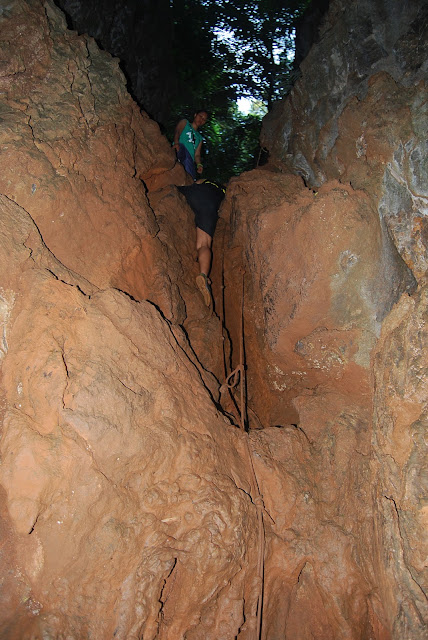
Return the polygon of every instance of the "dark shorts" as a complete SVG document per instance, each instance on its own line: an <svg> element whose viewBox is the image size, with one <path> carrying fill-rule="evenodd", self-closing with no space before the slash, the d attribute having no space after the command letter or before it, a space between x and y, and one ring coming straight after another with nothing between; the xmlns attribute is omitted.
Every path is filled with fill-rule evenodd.
<svg viewBox="0 0 428 640"><path fill-rule="evenodd" d="M191 155L188 150L184 145L180 143L179 145L179 149L177 153L177 157L178 161L182 164L187 173L191 175L194 180L196 179L196 170L195 163Z"/></svg>
<svg viewBox="0 0 428 640"><path fill-rule="evenodd" d="M181 193L185 196L188 203L192 209L195 215L195 222L196 226L204 231L213 238L218 218L218 210L224 197L223 191L219 188L211 184L202 183L189 186L178 187Z"/></svg>

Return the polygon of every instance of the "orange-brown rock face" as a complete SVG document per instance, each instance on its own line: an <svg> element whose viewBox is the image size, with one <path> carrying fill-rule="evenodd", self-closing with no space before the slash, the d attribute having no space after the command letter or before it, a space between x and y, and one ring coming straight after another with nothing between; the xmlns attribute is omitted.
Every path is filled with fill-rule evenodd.
<svg viewBox="0 0 428 640"><path fill-rule="evenodd" d="M301 394L340 392L366 404L371 349L379 333L381 323L398 291L402 291L413 282L388 236L383 232L377 216L364 192L357 192L348 186L333 181L316 192L306 188L298 177L259 170L252 172L233 182L227 193L232 203L229 240L232 259L238 248L243 256L246 270L245 312L247 337L246 348L249 365L258 362L257 370L251 372L250 401L264 424L273 425L297 420L296 405ZM240 285L233 263L229 271L231 280L229 305L239 317L239 300L232 294Z"/></svg>
<svg viewBox="0 0 428 640"><path fill-rule="evenodd" d="M140 112L127 93L117 64L93 42L66 30L62 13L48 3L44 12L40 3L13 2L10 9L2 17L2 59L6 61L1 78L1 88L5 104L2 126L2 147L0 189L3 194L29 212L48 246L61 262L82 275L99 288L113 285L139 299L147 297L153 281L163 277L162 286L156 281L156 289L168 289L170 285L158 263L163 257L155 238L158 227L148 203L142 179L150 182L160 173L174 167L174 155L154 122Z"/></svg>
<svg viewBox="0 0 428 640"><path fill-rule="evenodd" d="M230 182L214 242L213 285L216 313L210 315L195 289L194 218L175 186L187 180L159 129L128 97L118 65L91 40L67 31L62 15L49 0L14 0L0 13L1 35L0 277L1 359L0 522L1 548L0 637L15 640L26 638L105 638L157 640L255 640L257 624L258 501L246 452L247 437L264 506L265 554L262 640L423 640L427 616L424 542L426 519L422 477L426 466L423 433L427 421L425 240L422 210L421 118L417 113L423 102L419 66L403 87L373 56L382 50L356 32L370 55L370 75L361 61L364 90L353 95L355 78L329 72L329 81L313 87L317 97L312 100L304 79L267 120L263 136L271 151L271 163ZM236 402L219 387L224 374L239 363L242 283L249 437L236 428ZM328 35L308 56L339 65L340 56L329 38L342 35L346 19L340 0L332 0ZM396 29L384 46L402 53L407 46ZM362 5L371 21L375 2Z"/></svg>
<svg viewBox="0 0 428 640"><path fill-rule="evenodd" d="M250 427L258 429L252 436L257 445L256 469L268 513L274 519L266 525L272 532L266 563L265 629L267 638L337 638L343 632L354 638L388 638L388 623L379 596L373 592L375 581L371 551L374 529L370 479L372 392L370 357L383 321L396 295L412 284L412 279L388 235L384 233L367 195L335 181L326 184L316 192L305 187L299 177L260 169L233 181L228 190L230 221L229 246L225 255L226 273L225 295L233 344L238 341L240 319L239 264L244 266L244 317ZM304 616L304 611L315 600L313 616Z"/></svg>
<svg viewBox="0 0 428 640"><path fill-rule="evenodd" d="M426 6L415 1L410 7L393 2L346 3L334 0L321 28L319 40L301 66L302 76L288 96L265 119L262 140L271 153L270 167L277 171L268 189L272 204L264 210L251 205L255 197L250 180L241 179L234 184L235 197L230 206L232 231L249 267L247 316L266 317L254 325L247 318L248 354L264 353L259 378L249 389L251 401L273 424L280 403L298 410L292 417L321 458L311 457L311 468L320 474L322 488L318 505L320 521L339 522L354 536L353 555L365 578L377 585L365 601L372 631L361 632L361 637L425 638L428 619L426 600L427 575L421 558L426 556L426 490L426 444L420 436L426 425L426 349L427 199L426 160L426 49L419 47L421 25L426 23ZM304 205L303 191L281 195L278 191L290 178L280 177L289 170L301 176L314 195L314 203ZM315 637L342 637L325 628L314 633ZM284 351L277 338L269 343L268 325L281 337ZM279 400L271 394L282 378L283 388ZM281 221L270 221L270 211L282 210ZM381 31L374 27L380 10L384 21ZM269 379L271 368L278 377ZM362 503L368 508L364 519ZM267 185L260 179L260 190Z"/></svg>
<svg viewBox="0 0 428 640"><path fill-rule="evenodd" d="M47 636L177 638L182 636L216 638L222 626L233 636L243 624L243 600L251 605L252 557L255 541L255 511L248 494L248 473L240 458L238 432L216 409L195 368L154 306L147 302L136 303L114 288L84 295L81 282L63 269L60 279L53 274L59 267L40 239L26 211L2 196L2 231L6 239L1 256L2 273L9 269L2 296L5 332L3 342L3 424L1 482L8 506L5 528L12 526L14 554L6 557L5 570L14 574L5 584L10 590L2 609L2 633L12 638Z"/></svg>
<svg viewBox="0 0 428 640"><path fill-rule="evenodd" d="M425 285L411 298L403 297L386 320L374 357L374 371L376 386L373 437L373 496L376 507L375 524L378 543L374 550L376 568L379 574L379 589L385 603L390 627L403 628L407 637L424 637L428 612L426 598L426 560L428 549L426 491L426 431L428 422L427 331L427 289ZM413 603L411 609L407 609L405 601Z"/></svg>
<svg viewBox="0 0 428 640"><path fill-rule="evenodd" d="M1 513L2 561L1 635L10 638L37 637L133 637L159 638L235 636L251 622L254 600L256 510L249 495L249 477L236 427L215 407L219 384L195 356L180 323L186 324L189 337L209 326L222 342L219 319L210 316L192 286L195 277L193 216L172 184L185 182L184 170L174 165L174 155L156 125L138 110L127 94L115 62L92 42L67 31L61 13L50 3L16 1L2 17L3 60L9 60L1 76L4 120L1 163L1 246L2 392L1 486L4 508ZM201 358L217 376L222 356L209 353L201 339ZM16 43L9 61L10 41ZM157 213L150 207L146 187Z"/></svg>

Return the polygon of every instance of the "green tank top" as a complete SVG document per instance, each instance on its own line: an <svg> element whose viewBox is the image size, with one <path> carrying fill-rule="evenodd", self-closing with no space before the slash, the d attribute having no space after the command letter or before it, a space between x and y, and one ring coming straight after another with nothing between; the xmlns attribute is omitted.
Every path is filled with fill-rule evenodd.
<svg viewBox="0 0 428 640"><path fill-rule="evenodd" d="M196 149L200 143L203 139L202 135L196 130L194 130L190 123L186 119L186 124L183 130L180 135L179 139L179 143L184 145L189 152L193 160L195 157L195 153Z"/></svg>

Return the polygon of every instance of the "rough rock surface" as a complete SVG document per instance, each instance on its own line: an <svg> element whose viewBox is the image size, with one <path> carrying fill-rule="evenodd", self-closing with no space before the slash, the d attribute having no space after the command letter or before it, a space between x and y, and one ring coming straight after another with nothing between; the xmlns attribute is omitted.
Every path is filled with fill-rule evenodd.
<svg viewBox="0 0 428 640"><path fill-rule="evenodd" d="M153 1L149 0L78 0L56 0L56 4L65 12L73 28L80 33L90 34L104 49L120 59L120 64L127 76L129 90L138 103L158 122L165 123L170 115L169 97L176 88L176 76L175 69L171 63L174 59L172 48L173 21L170 3L166 0Z"/></svg>
<svg viewBox="0 0 428 640"><path fill-rule="evenodd" d="M427 365L428 343L428 290L425 285L411 298L404 296L386 320L374 356L374 371L376 387L373 438L373 487L377 544L375 548L375 564L380 578L379 588L388 616L388 626L394 630L394 637L418 638L425 636L428 617L427 592L428 585L426 563L428 548L426 495L428 487L427 468L428 386Z"/></svg>
<svg viewBox="0 0 428 640"><path fill-rule="evenodd" d="M377 213L366 194L332 180L316 192L304 187L300 177L268 172L262 169L251 172L233 182L228 191L228 200L231 204L229 241L231 249L225 259L227 266L227 307L239 315L239 299L233 294L239 287L233 265L234 256L244 257L247 272L245 302L248 315L246 349L249 363L258 362L257 372L253 370L249 389L250 403L264 424L275 425L298 420L293 405L302 392L339 390L360 397L368 387L371 350L378 336L382 321L402 291L412 287L413 279L379 220Z"/></svg>
<svg viewBox="0 0 428 640"><path fill-rule="evenodd" d="M0 638L110 638L157 640L253 640L256 621L257 506L245 444L248 437L263 500L266 543L262 640L421 640L426 637L426 505L424 501L427 341L426 241L423 222L423 83L415 22L419 1L404 13L399 2L388 2L396 23L385 26L379 2L358 2L347 12L340 1L332 2L323 36L307 58L324 61L326 77L308 87L309 61L291 96L266 120L264 137L272 143L269 165L231 181L214 245L213 284L216 312L211 316L196 293L193 216L175 187L186 179L158 128L128 97L118 63L88 39L67 30L63 16L50 0L13 0L0 11L1 170L0 175L1 462L0 471ZM239 362L242 271L250 436L243 435L233 422L237 401L219 389L223 375ZM358 57L360 43L375 55L383 37L388 65ZM336 74L345 48L354 75ZM306 159L304 172L296 162L299 150ZM298 95L300 123L293 116Z"/></svg>
<svg viewBox="0 0 428 640"><path fill-rule="evenodd" d="M248 474L239 454L242 448L237 430L216 409L193 363L187 358L161 314L148 302L137 303L113 288L86 295L81 290L82 283L52 258L25 211L2 196L2 231L9 240L3 243L0 261L3 274L9 266L9 275L3 283L5 327L3 377L3 424L1 482L7 498L8 511L15 533L14 590L21 597L19 603L2 602L2 637L78 637L161 638L196 637L217 638L224 626L228 635L236 635L243 624L243 599L251 603L252 559L256 513L248 494Z"/></svg>
<svg viewBox="0 0 428 640"><path fill-rule="evenodd" d="M262 143L269 149L272 161L286 166L303 177L309 187L317 188L327 180L336 178L368 193L388 228L402 256L418 278L425 274L428 266L427 191L427 139L426 132L427 110L426 78L428 66L428 16L426 3L421 0L405 3L394 0L363 0L352 3L341 0L332 0L319 33L319 43L314 45L300 67L302 75L286 100L281 101L264 120Z"/></svg>
<svg viewBox="0 0 428 640"><path fill-rule="evenodd" d="M208 637L245 634L244 614L251 621L255 509L249 496L248 469L240 460L241 439L227 417L215 407L219 384L194 355L187 337L209 326L221 337L220 322L208 313L191 284L197 272L193 257L194 226L191 213L173 185L185 183L185 175L159 129L129 98L116 60L98 50L93 41L67 31L62 14L51 3L15 1L1 14L2 70L1 208L2 212L1 296L2 330L2 451L1 484L6 508L2 514L2 566L1 633L3 637L123 637ZM207 349L201 339L201 352L213 372L220 367L221 357ZM234 512L236 508L245 523L238 525ZM157 217L150 205L147 191L157 208ZM224 563L224 583L217 582Z"/></svg>
<svg viewBox="0 0 428 640"><path fill-rule="evenodd" d="M2 14L1 89L3 94L1 139L2 151L0 191L30 213L48 246L61 262L83 275L100 288L112 284L139 299L145 297L158 271L152 263L155 252L157 225L148 205L142 181L174 165L174 158L156 124L143 116L126 92L118 65L91 40L79 38L76 33L65 31L65 20L58 10L49 4L41 12L39 3L13 2ZM91 241L101 219L104 223L95 242Z"/></svg>

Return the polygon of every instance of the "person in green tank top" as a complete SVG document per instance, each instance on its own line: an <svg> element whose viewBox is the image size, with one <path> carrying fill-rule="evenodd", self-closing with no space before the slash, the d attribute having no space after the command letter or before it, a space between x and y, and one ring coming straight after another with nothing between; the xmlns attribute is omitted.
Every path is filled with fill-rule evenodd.
<svg viewBox="0 0 428 640"><path fill-rule="evenodd" d="M195 181L198 174L202 174L203 168L201 161L202 136L198 129L208 120L208 113L204 110L200 110L194 113L192 124L186 119L179 120L175 130L173 147L176 149L178 160Z"/></svg>

